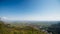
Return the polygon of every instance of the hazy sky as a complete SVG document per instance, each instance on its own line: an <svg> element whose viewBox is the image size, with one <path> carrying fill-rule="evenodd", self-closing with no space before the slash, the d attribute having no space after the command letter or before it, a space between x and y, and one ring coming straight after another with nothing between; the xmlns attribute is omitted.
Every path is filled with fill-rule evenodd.
<svg viewBox="0 0 60 34"><path fill-rule="evenodd" d="M0 17L5 18L3 19L14 20L38 20L36 21L40 20L38 21L43 20L60 20L60 0L0 0Z"/></svg>

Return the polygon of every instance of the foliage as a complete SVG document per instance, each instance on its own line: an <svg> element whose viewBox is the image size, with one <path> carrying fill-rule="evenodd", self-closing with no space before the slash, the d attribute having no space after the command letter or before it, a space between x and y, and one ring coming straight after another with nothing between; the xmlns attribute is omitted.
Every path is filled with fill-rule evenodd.
<svg viewBox="0 0 60 34"><path fill-rule="evenodd" d="M60 23L56 24L54 24L49 27L48 26L48 31L51 32L53 32L53 34L60 34Z"/></svg>
<svg viewBox="0 0 60 34"><path fill-rule="evenodd" d="M47 33L40 30L38 30L30 26L26 26L22 28L20 27L10 26L10 24L3 24L5 23L0 21L0 34L47 34Z"/></svg>

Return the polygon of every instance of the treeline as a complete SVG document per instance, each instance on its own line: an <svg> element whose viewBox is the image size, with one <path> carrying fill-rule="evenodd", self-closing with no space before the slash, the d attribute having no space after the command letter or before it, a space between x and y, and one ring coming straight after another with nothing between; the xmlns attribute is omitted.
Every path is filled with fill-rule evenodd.
<svg viewBox="0 0 60 34"><path fill-rule="evenodd" d="M48 27L48 32L52 32L52 34L60 34L60 22L56 23L58 24L52 24L52 25Z"/></svg>
<svg viewBox="0 0 60 34"><path fill-rule="evenodd" d="M44 32L40 30L34 28L30 26L26 26L21 28L22 27L18 27L12 26L9 24L5 24L4 22L0 21L0 34L47 34L47 32Z"/></svg>

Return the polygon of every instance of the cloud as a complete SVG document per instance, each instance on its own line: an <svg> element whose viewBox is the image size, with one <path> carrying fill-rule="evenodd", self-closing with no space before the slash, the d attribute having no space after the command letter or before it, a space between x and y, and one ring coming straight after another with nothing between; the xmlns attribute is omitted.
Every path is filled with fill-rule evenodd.
<svg viewBox="0 0 60 34"><path fill-rule="evenodd" d="M5 17L1 17L1 20L7 20L9 18Z"/></svg>
<svg viewBox="0 0 60 34"><path fill-rule="evenodd" d="M14 20L12 21L16 20L20 21L19 20L25 21L23 20L35 21L60 21L60 16L55 16L57 15L53 16L34 16L22 17L24 18L20 17L21 18L13 17L15 18L9 17L11 18L5 17L1 17L2 20Z"/></svg>

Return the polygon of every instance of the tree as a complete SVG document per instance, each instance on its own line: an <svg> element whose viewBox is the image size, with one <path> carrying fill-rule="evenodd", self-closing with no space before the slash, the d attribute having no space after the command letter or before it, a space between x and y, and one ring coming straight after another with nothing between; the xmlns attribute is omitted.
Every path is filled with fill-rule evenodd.
<svg viewBox="0 0 60 34"><path fill-rule="evenodd" d="M48 32L53 32L53 34L60 34L60 21L58 24L54 24L49 27L48 28Z"/></svg>

